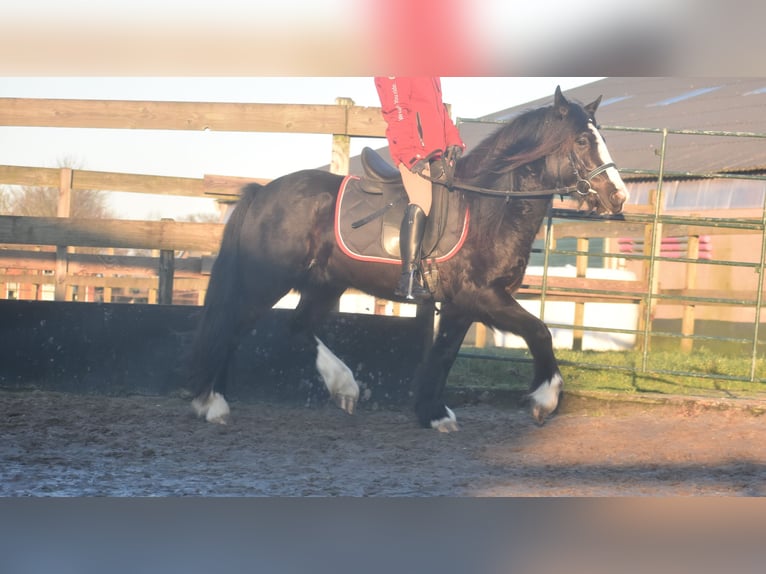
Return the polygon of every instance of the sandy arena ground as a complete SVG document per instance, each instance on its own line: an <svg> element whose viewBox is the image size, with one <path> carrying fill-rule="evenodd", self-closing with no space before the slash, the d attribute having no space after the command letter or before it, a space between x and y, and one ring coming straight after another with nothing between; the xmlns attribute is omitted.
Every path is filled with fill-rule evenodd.
<svg viewBox="0 0 766 574"><path fill-rule="evenodd" d="M448 496L454 497L703 495L766 496L766 418L740 408L708 409L681 404L663 407L642 405L564 410L539 428L524 409L480 403L455 408L462 432L445 434L419 428L410 409L360 409L351 417L329 404L310 407L292 405L234 402L228 426L207 424L193 416L187 400L174 397L139 396L125 397L87 396L36 391L0 392L0 496L360 496L383 497Z"/></svg>

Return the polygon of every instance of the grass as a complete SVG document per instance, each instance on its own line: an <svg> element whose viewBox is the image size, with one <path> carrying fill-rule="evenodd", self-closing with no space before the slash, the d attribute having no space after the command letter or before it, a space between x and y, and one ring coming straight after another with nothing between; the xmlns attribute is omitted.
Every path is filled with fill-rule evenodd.
<svg viewBox="0 0 766 574"><path fill-rule="evenodd" d="M642 353L638 351L608 352L558 350L557 354L567 389L589 392L632 393L699 396L729 398L758 398L766 396L766 384L757 380L766 378L766 360L758 357L756 366L756 382L731 379L748 379L750 374L750 354L723 353L713 348L700 346L692 354L683 354L676 350L658 349L649 353L646 370L642 372ZM481 389L525 391L533 375L533 368L528 351L496 348L477 349L465 347L449 375L450 385ZM467 354L475 354L487 358L468 358Z"/></svg>

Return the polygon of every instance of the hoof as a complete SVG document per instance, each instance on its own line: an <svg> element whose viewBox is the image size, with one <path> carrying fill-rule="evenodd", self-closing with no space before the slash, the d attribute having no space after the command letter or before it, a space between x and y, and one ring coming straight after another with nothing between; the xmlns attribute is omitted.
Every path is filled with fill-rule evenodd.
<svg viewBox="0 0 766 574"><path fill-rule="evenodd" d="M316 368L321 376L331 397L338 407L349 414L353 414L360 394L359 385L355 380L352 371L315 336L317 344Z"/></svg>
<svg viewBox="0 0 766 574"><path fill-rule="evenodd" d="M556 372L549 381L544 381L536 390L528 395L531 405L531 414L537 424L542 425L547 417L558 407L559 399L563 386L563 380L560 373Z"/></svg>
<svg viewBox="0 0 766 574"><path fill-rule="evenodd" d="M227 424L230 411L228 404L224 397L219 393L213 392L205 396L197 397L192 402L192 407L199 417L204 417L207 422L224 425Z"/></svg>
<svg viewBox="0 0 766 574"><path fill-rule="evenodd" d="M353 415L357 401L357 397L353 396L345 395L340 395L338 394L331 397L338 407L350 415Z"/></svg>
<svg viewBox="0 0 766 574"><path fill-rule="evenodd" d="M433 404L429 406L422 405L415 408L418 414L418 418L422 427L434 429L445 433L458 431L459 427L454 412L443 404Z"/></svg>
<svg viewBox="0 0 766 574"><path fill-rule="evenodd" d="M441 432L447 433L460 431L457 423L455 414L452 410L445 406L444 408L447 412L447 416L440 419L431 421L431 427Z"/></svg>

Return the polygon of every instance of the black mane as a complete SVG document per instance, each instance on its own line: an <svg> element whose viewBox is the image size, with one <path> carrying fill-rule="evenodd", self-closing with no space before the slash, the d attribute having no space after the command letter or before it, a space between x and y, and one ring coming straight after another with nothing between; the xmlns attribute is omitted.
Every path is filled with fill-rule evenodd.
<svg viewBox="0 0 766 574"><path fill-rule="evenodd" d="M588 114L579 103L566 102L566 108L557 108L553 105L526 111L498 129L476 146L457 164L456 175L460 180L477 185L487 185L501 175L547 156L560 148L573 137L576 129L583 129L589 118Z"/></svg>

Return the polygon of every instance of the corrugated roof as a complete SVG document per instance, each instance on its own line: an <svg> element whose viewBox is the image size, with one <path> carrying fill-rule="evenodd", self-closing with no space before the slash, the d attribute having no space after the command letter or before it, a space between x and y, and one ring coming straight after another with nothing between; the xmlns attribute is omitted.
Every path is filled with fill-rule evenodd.
<svg viewBox="0 0 766 574"><path fill-rule="evenodd" d="M602 95L603 99L596 115L601 126L725 132L742 132L766 134L766 78L611 77L566 91L566 97L587 103ZM704 173L722 171L753 171L766 172L766 138L755 138L669 134L667 142L665 171ZM604 135L613 158L620 168L654 170L659 169L660 134L613 131L605 130ZM525 110L551 104L555 86L551 86L551 96L491 114L481 119L491 121L506 121ZM460 128L469 147L494 129L492 125L465 123Z"/></svg>
<svg viewBox="0 0 766 574"><path fill-rule="evenodd" d="M597 119L602 126L723 132L742 132L766 134L766 78L722 78L716 77L694 78L672 77L611 77L565 91L565 97L587 103L604 96L597 112ZM667 142L665 170L669 172L709 173L727 171L749 171L766 173L766 138L755 138L669 134ZM612 157L621 169L659 170L661 134L603 130ZM495 112L481 118L459 123L461 134L469 150L498 127L497 122L507 121L522 112L551 104L556 86L551 84L551 96ZM361 168L359 158L351 159L351 173L359 173ZM389 160L385 150L382 155Z"/></svg>

